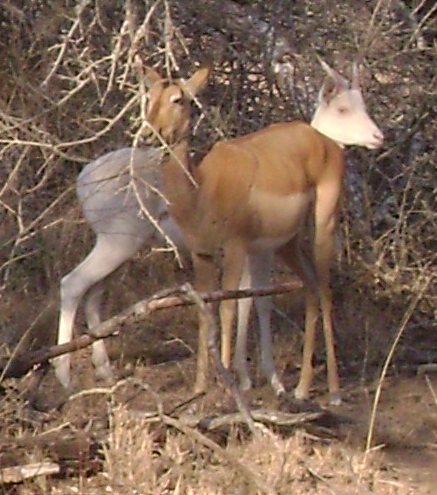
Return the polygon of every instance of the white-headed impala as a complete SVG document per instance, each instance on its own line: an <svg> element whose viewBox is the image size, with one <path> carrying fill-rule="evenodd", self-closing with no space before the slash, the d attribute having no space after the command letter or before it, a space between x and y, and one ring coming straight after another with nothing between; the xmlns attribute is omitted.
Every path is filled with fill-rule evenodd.
<svg viewBox="0 0 437 495"><path fill-rule="evenodd" d="M220 249L223 254L221 287L230 290L247 285L255 287L269 285L275 251L290 265L304 281L306 289L306 316L302 371L295 395L302 400L308 398L312 376L312 358L314 349L315 329L320 303L327 354L328 383L331 404L340 403L339 384L331 319L332 298L329 282L338 205L341 192L344 166L343 146L358 145L372 149L380 147L384 139L382 133L367 113L359 85L358 68L354 65L352 85L322 61L327 76L319 95L318 105L310 125L301 121L274 124L256 132L216 144L192 173L199 187L195 187L178 164L170 160L164 163L164 192L170 203L169 211L181 228L193 256L197 290L208 291L214 288L214 253ZM275 371L271 350L270 319L271 302L267 297L255 299L261 333L262 358L264 373L278 394L285 391ZM250 300L241 304L239 333L234 363L244 389L251 384L246 369L245 334ZM230 367L232 330L236 301L228 300L219 304L222 336L222 359L225 366ZM207 332L205 322L201 321L199 332L198 372L195 390L205 390L207 382ZM310 211L313 217L314 231L311 254L305 256L299 248L299 237Z"/></svg>
<svg viewBox="0 0 437 495"><path fill-rule="evenodd" d="M81 301L85 296L85 312L87 327L91 329L100 323L100 306L104 280L122 264L133 256L146 244L165 237L159 233L159 229L178 246L183 244L179 229L169 216L167 203L159 191L161 187L161 161L168 159L177 162L179 167L187 165L188 157L187 153L190 112L190 100L205 84L209 70L201 67L188 81L178 81L168 86L154 69L147 69L146 83L149 87L147 121L150 125L145 132L152 141L157 132L170 148L163 151L157 139L158 147L126 148L106 154L84 167L77 180L77 194L86 219L96 235L96 242L93 249L83 261L61 281L61 298L58 337L58 345L71 340L76 312ZM92 344L92 360L98 375L107 380L112 379L112 372L104 342L100 340ZM54 364L57 377L66 388L70 388L70 355L66 354L55 359ZM158 229L152 222L159 224Z"/></svg>

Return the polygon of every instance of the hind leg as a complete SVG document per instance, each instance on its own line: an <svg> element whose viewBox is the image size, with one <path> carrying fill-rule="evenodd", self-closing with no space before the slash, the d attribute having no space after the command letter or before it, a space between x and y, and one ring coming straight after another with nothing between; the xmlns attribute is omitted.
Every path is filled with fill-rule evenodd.
<svg viewBox="0 0 437 495"><path fill-rule="evenodd" d="M316 324L319 312L319 302L318 298L319 290L319 286L317 274L313 262L304 253L301 249L299 235L277 251L277 254L282 260L304 283L305 297L305 331L302 361L302 367L298 385L295 390L294 394L297 399L304 400L309 399L309 392L313 373L312 360L315 344L315 340Z"/></svg>
<svg viewBox="0 0 437 495"><path fill-rule="evenodd" d="M70 341L72 337L74 322L78 306L87 292L102 281L125 261L133 256L144 243L138 239L121 236L107 236L99 235L93 249L85 259L71 272L61 280L61 300L57 343L59 345ZM65 354L53 360L56 376L64 387L69 389L71 385L70 372L70 354ZM97 362L104 353L107 357L104 344L102 340L97 346ZM95 312L99 312L94 301L94 309L88 308L88 312L94 314L90 319L95 322L100 319ZM99 297L97 290L93 298ZM93 301L90 306L93 308Z"/></svg>
<svg viewBox="0 0 437 495"><path fill-rule="evenodd" d="M273 357L272 341L271 322L271 316L273 303L271 295L262 297L255 297L254 302L258 319L260 332L261 354L261 363L264 375L278 396L284 393L285 389L278 376ZM257 252L251 254L249 258L250 264L250 270L252 278L252 288L258 288L267 287L271 285L271 276L273 265L273 252Z"/></svg>
<svg viewBox="0 0 437 495"><path fill-rule="evenodd" d="M101 322L100 313L101 302L104 289L104 285L103 281L100 281L91 288L86 295L85 308L84 308L87 326L91 334L94 328L98 326ZM101 339L96 341L92 344L92 362L95 368L98 377L110 383L114 378L113 372L111 367L104 340Z"/></svg>

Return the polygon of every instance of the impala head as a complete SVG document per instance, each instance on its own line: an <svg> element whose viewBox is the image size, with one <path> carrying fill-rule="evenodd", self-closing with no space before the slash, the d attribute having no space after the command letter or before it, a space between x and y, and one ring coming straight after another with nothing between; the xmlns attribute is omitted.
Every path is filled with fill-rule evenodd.
<svg viewBox="0 0 437 495"><path fill-rule="evenodd" d="M190 110L190 103L199 90L205 85L208 75L209 69L205 68L200 68L187 80L178 79L171 84L166 84L166 80L161 77L153 68L147 68L145 76L145 82L149 90L148 95L148 105L146 119L148 124L143 131L143 136L151 142L156 142L160 144L157 134L168 144L175 144L186 139L189 130Z"/></svg>
<svg viewBox="0 0 437 495"><path fill-rule="evenodd" d="M383 134L368 114L360 88L358 65L354 62L353 69L353 75L351 84L327 64L321 60L322 66L327 74L325 81L319 93L318 105L311 124L316 129L342 146L347 145L356 145L366 147L370 149L375 149L381 146L383 142Z"/></svg>

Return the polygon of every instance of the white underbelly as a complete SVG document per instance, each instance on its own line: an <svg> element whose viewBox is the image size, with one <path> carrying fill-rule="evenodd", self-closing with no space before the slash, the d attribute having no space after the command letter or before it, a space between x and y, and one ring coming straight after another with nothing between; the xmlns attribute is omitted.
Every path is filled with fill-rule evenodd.
<svg viewBox="0 0 437 495"><path fill-rule="evenodd" d="M285 237L274 237L276 238L263 237L255 239L254 241L250 243L250 249L257 251L270 250L274 250L279 248L284 245L296 235L296 231L292 235Z"/></svg>
<svg viewBox="0 0 437 495"><path fill-rule="evenodd" d="M254 247L276 248L285 244L296 235L307 217L310 206L314 196L313 191L305 192L298 192L291 194L282 196L255 190L251 190L250 205L254 213L254 217L258 219L259 225L259 235L253 239L253 243Z"/></svg>

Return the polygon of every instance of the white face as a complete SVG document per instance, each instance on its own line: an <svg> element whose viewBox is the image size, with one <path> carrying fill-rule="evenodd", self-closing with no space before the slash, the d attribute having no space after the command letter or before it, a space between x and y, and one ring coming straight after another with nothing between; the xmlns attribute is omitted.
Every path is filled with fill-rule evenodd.
<svg viewBox="0 0 437 495"><path fill-rule="evenodd" d="M368 114L365 105L360 89L350 89L339 83L334 81L333 89L327 96L324 92L325 87L320 91L319 98L319 103L313 118L311 125L323 134L335 141L341 146L350 145L357 145L372 149L380 147L383 141L383 134Z"/></svg>

